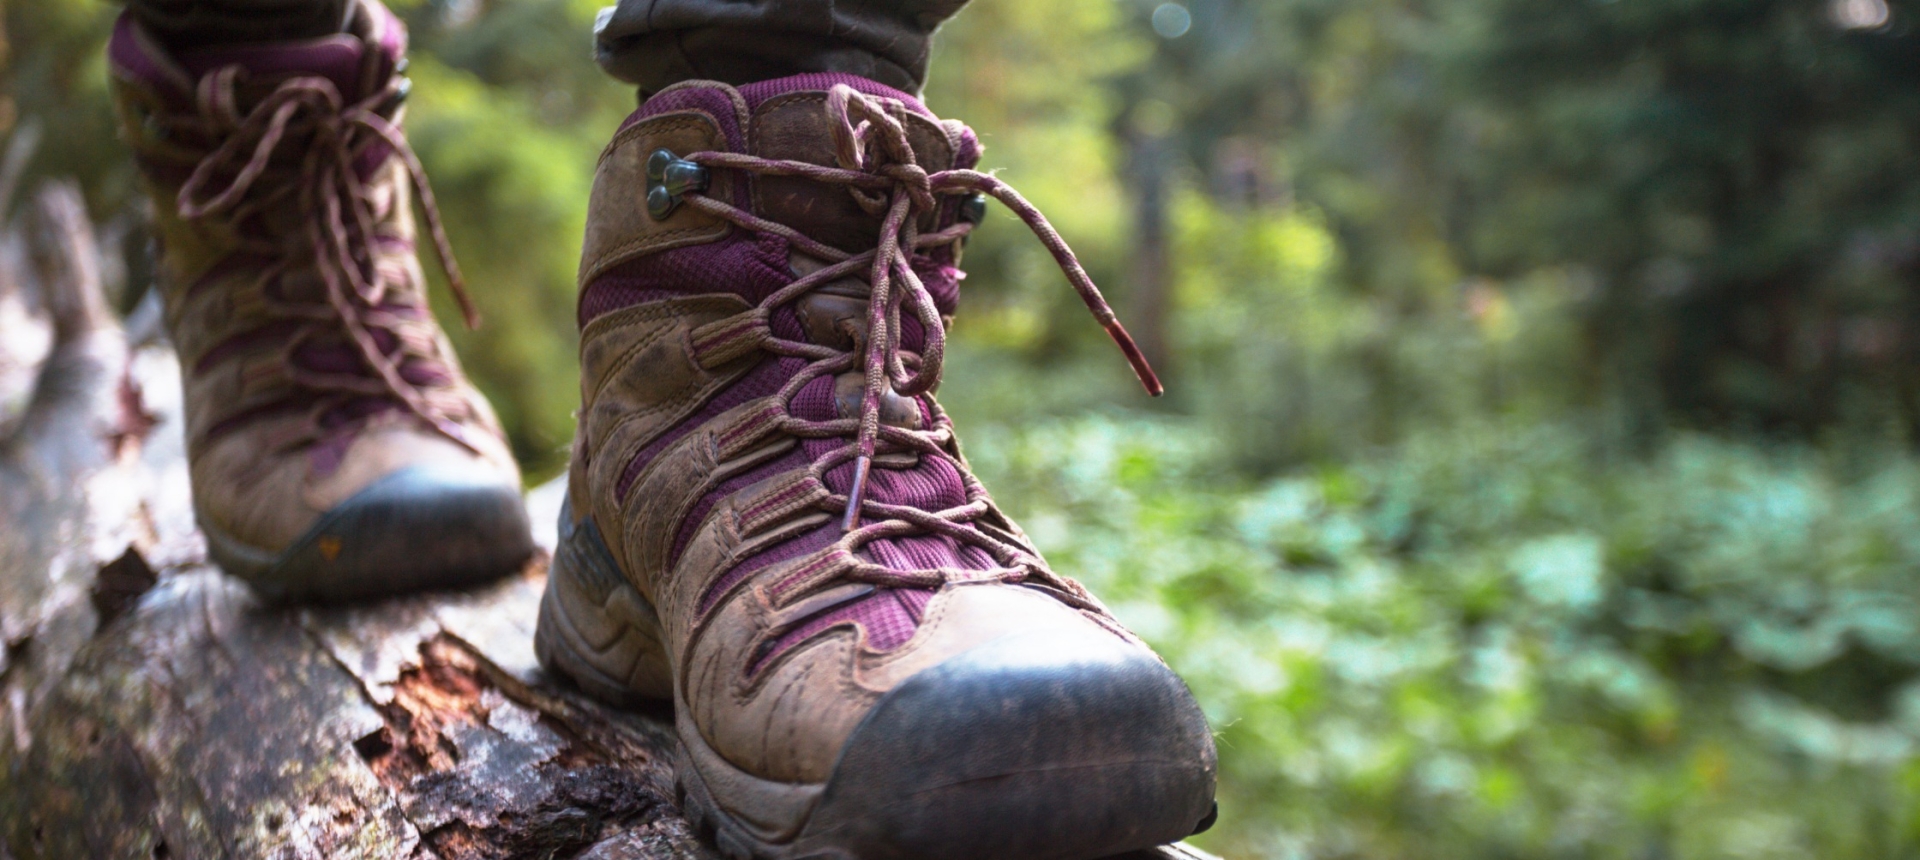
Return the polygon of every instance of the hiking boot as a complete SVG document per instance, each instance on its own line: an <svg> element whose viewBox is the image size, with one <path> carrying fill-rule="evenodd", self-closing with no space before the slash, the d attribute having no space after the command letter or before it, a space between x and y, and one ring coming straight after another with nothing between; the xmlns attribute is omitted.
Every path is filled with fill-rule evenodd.
<svg viewBox="0 0 1920 860"><path fill-rule="evenodd" d="M375 0L361 0L348 32L319 39L168 52L126 14L117 23L109 48L113 91L127 140L151 197L162 251L158 279L169 334L183 364L188 448L196 512L214 560L273 600L347 599L486 579L519 569L533 552L516 466L486 401L468 383L427 305L424 274L416 257L411 192L419 190L432 239L463 307L472 319L417 160L400 133L405 32L400 22Z"/></svg>
<svg viewBox="0 0 1920 860"><path fill-rule="evenodd" d="M700 81L664 89L627 120L602 155L591 200L581 275L583 400L560 539L535 642L544 664L611 701L672 700L681 748L677 771L686 811L731 858L1087 859L1181 839L1211 820L1216 758L1206 720L1182 681L1078 584L1053 572L968 471L948 419L930 394L940 375L944 326L958 299L958 248L992 196L1008 204L1038 233L1154 391L1158 384L1059 238L1031 206L989 175L972 171L980 146L964 125L940 121L909 95L854 76L818 73L739 87Z"/></svg>

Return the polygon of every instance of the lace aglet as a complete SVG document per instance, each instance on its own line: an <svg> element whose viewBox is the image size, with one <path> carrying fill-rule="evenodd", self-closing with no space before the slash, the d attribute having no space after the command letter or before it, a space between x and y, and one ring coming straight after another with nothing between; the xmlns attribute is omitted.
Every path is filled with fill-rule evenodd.
<svg viewBox="0 0 1920 860"><path fill-rule="evenodd" d="M843 533L850 532L860 526L860 511L864 498L864 493L871 466L871 456L863 454L857 457L853 481L848 496L848 504L841 523Z"/></svg>
<svg viewBox="0 0 1920 860"><path fill-rule="evenodd" d="M1164 394L1164 388L1148 361L1124 327L1119 321L1113 320L1104 323L1105 330L1120 348L1145 389L1150 396L1159 397Z"/></svg>
<svg viewBox="0 0 1920 860"><path fill-rule="evenodd" d="M457 280L450 280L451 290L461 311L464 322L469 331L476 330L481 326L482 318L479 312L465 291L463 283Z"/></svg>

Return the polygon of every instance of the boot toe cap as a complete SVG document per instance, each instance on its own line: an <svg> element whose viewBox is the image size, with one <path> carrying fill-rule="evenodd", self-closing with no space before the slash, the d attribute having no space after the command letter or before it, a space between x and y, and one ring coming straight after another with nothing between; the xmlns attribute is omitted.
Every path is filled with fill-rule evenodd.
<svg viewBox="0 0 1920 860"><path fill-rule="evenodd" d="M1004 636L916 674L886 695L849 738L808 828L816 834L838 829L840 844L856 846L860 857L969 858L1050 858L1095 857L1171 842L1192 834L1212 812L1216 753L1205 718L1183 682L1147 650L1100 631L1057 630Z"/></svg>
<svg viewBox="0 0 1920 860"><path fill-rule="evenodd" d="M210 533L210 551L229 571L249 580L263 596L276 601L343 601L486 581L519 570L535 550L520 488L492 470L435 466L409 466L378 479L324 514L317 523L283 552L265 558L247 552L245 547L227 547Z"/></svg>

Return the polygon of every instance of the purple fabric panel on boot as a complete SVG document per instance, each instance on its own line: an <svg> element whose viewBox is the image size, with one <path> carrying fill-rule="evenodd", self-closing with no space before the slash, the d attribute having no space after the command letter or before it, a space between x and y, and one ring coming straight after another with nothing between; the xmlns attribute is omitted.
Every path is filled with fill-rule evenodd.
<svg viewBox="0 0 1920 860"><path fill-rule="evenodd" d="M381 4L362 4L360 11L373 17L366 21L368 41L346 33L316 39L228 46L213 49L181 51L178 63L195 78L222 67L236 64L259 76L319 75L330 79L349 102L359 99L385 83L408 45L405 25ZM364 62L370 50L380 60L369 70ZM371 73L371 80L361 81L363 73Z"/></svg>
<svg viewBox="0 0 1920 860"><path fill-rule="evenodd" d="M583 327L597 316L637 302L621 303L617 295L599 295L604 290L617 290L628 294L657 292L684 295L730 291L755 304L791 281L793 277L787 263L787 242L776 236L755 236L736 230L731 236L717 242L674 249L641 258L619 266L596 278L583 292L579 308L579 322Z"/></svg>
<svg viewBox="0 0 1920 860"><path fill-rule="evenodd" d="M855 75L840 73L807 73L740 86L739 90L750 110L756 109L767 100L788 93L813 90L822 91L830 90L835 85L844 84L864 94L901 100L910 109L931 119L938 118L914 96L883 84Z"/></svg>
<svg viewBox="0 0 1920 860"><path fill-rule="evenodd" d="M676 564L683 550L707 515L719 500L758 481L786 471L805 467L815 456L804 446L797 446L792 453L723 482L704 495L690 510L678 529L669 557L669 566ZM826 401L825 410L832 411L831 397L832 381L829 377L809 382L796 397L796 403L803 400L815 402ZM806 363L801 359L788 359L780 363L790 366L780 371L778 382L783 382ZM650 460L657 452L644 451L640 454ZM818 414L821 408L817 406L807 411ZM794 414L803 415L802 409L795 409Z"/></svg>
<svg viewBox="0 0 1920 860"><path fill-rule="evenodd" d="M718 243L678 249L640 259L596 280L582 299L582 313L591 308L596 316L625 306L621 298L644 300L657 296L707 292L733 292L756 303L789 282L793 275L785 269L786 242L778 237L760 237L756 242L738 234ZM685 420L647 445L624 468L615 493L622 501L636 479L660 452L715 416L749 400L770 395L807 364L798 358L766 361ZM801 329L791 310L782 308L771 320L775 334L788 339L801 338ZM685 284L702 285L701 289L686 291ZM592 318L583 316L583 325Z"/></svg>
<svg viewBox="0 0 1920 860"><path fill-rule="evenodd" d="M806 363L801 359L786 358L765 361L733 385L723 391L688 418L646 446L629 462L616 486L616 497L623 501L632 485L647 465L665 449L688 433L724 412L748 401L776 393L782 384Z"/></svg>
<svg viewBox="0 0 1920 860"><path fill-rule="evenodd" d="M383 75L393 73L397 65L405 55L409 44L409 33L405 25L393 11L381 4L377 7L380 19L377 23L377 31L373 35L374 46L389 63L378 71ZM362 4L361 9L370 8Z"/></svg>
<svg viewBox="0 0 1920 860"><path fill-rule="evenodd" d="M992 558L983 551L969 544L956 546L956 541L944 536L922 535L877 541L867 547L866 552L874 562L893 568L911 569L956 568L960 569L985 570L994 566Z"/></svg>
<svg viewBox="0 0 1920 860"><path fill-rule="evenodd" d="M856 623L867 631L869 647L884 653L909 640L932 593L914 589L889 589L855 603L832 609L782 637L764 657L769 660L822 630L840 623ZM911 469L875 469L870 475L869 498L882 503L909 505L932 511L965 503L965 484L949 462L924 457ZM933 568L989 569L995 562L985 551L938 534L876 540L861 551L873 562L900 569ZM765 477L801 467L845 443L841 440L806 440L798 451L715 488L698 503L676 536L673 559L678 556L717 500ZM747 559L716 580L702 599L703 611L736 582L755 571L823 548L839 535L837 524L829 523L819 530L783 543ZM831 378L823 378L807 385L794 399L792 412L798 417L821 421L834 415ZM851 481L851 463L829 471L826 482L835 492L845 493Z"/></svg>
<svg viewBox="0 0 1920 860"><path fill-rule="evenodd" d="M694 86L659 94L648 100L620 125L621 131L650 117L681 110L700 110L712 115L718 122L730 150L738 152L746 151L745 132L739 125L737 105L724 91L712 87Z"/></svg>
<svg viewBox="0 0 1920 860"><path fill-rule="evenodd" d="M960 281L964 276L962 272L951 264L950 259L937 261L924 255L915 255L911 266L941 313L950 315L956 312L959 298ZM917 318L908 313L902 313L902 348L917 351L924 342L924 333ZM943 253L943 257L951 256Z"/></svg>
<svg viewBox="0 0 1920 860"><path fill-rule="evenodd" d="M318 373L347 375L361 372L367 363L354 345L345 343L332 342L303 344L295 349L291 357L292 362L298 367ZM383 352L388 348L382 343Z"/></svg>
<svg viewBox="0 0 1920 860"><path fill-rule="evenodd" d="M910 469L875 468L870 473L866 497L876 502L914 507L931 511L960 506L966 503L965 484L951 463L940 459L923 457ZM868 545L866 551L874 561L886 564L911 561L906 567L949 567L981 569L991 566L991 559L983 554L962 554L959 543L946 536L925 536L917 538L883 540ZM790 411L797 417L818 422L838 418L831 379L823 378L808 384L794 399ZM826 472L825 483L832 492L844 494L850 490L854 465L848 461ZM809 461L816 460L847 444L844 439L809 439L801 444Z"/></svg>
<svg viewBox="0 0 1920 860"><path fill-rule="evenodd" d="M909 470L877 469L870 474L869 497L881 502L914 505L931 511L965 503L965 486L949 462L924 457L919 465ZM892 567L986 569L994 565L993 559L981 550L937 534L873 541L863 551L872 561ZM884 652L904 642L918 625L917 609L907 613L907 607L924 606L928 594L922 593L908 604L871 598L829 612L842 614L833 621L816 620L804 626L817 631L841 620L859 620L872 633L877 629L888 631L882 639L870 639L869 644ZM808 440L801 450L716 489L698 504L676 537L675 558L717 500L763 477L799 467L845 443L841 440ZM781 544L743 561L714 582L702 599L703 610L740 579L760 569L825 547L839 534L837 525L830 523L821 530ZM794 399L791 411L798 417L821 421L835 416L831 378L823 378L807 385ZM828 472L827 484L837 492L845 493L851 481L851 463ZM769 653L769 658L806 637L790 634Z"/></svg>
<svg viewBox="0 0 1920 860"><path fill-rule="evenodd" d="M582 328L593 319L612 311L648 302L665 300L684 295L684 291L660 289L653 285L657 279L609 274L595 280L591 287L581 298L578 323Z"/></svg>
<svg viewBox="0 0 1920 860"><path fill-rule="evenodd" d="M225 340L205 352L191 369L191 375L203 374L226 359L243 352L285 345L286 339L303 327L299 321L280 320Z"/></svg>
<svg viewBox="0 0 1920 860"><path fill-rule="evenodd" d="M688 512L678 528L668 559L668 568L674 566L698 529L719 501L757 482L783 473L806 468L809 463L804 451L796 447L793 451L724 481L704 494Z"/></svg>
<svg viewBox="0 0 1920 860"><path fill-rule="evenodd" d="M977 166L983 150L977 134L971 127L963 126L960 138L960 144L955 153L955 167L961 169L972 169Z"/></svg>
<svg viewBox="0 0 1920 860"><path fill-rule="evenodd" d="M342 96L350 101L360 94L363 45L356 37L342 34L308 42L281 44L236 46L217 49L183 52L178 59L180 66L196 79L220 68L236 64L257 75L268 76L317 75L331 80Z"/></svg>
<svg viewBox="0 0 1920 860"><path fill-rule="evenodd" d="M907 506L933 511L959 506L965 503L965 489L958 473L946 461L923 457L913 469L874 468L869 475L867 498L875 502ZM928 535L909 538L888 538L870 543L864 550L876 563L912 568L934 568L985 569L993 566L991 557L947 536ZM848 463L827 472L825 483L833 492L843 494L850 489L854 465ZM817 455L814 441L806 444L810 454ZM818 447L831 451L833 446L830 440Z"/></svg>
<svg viewBox="0 0 1920 860"><path fill-rule="evenodd" d="M358 422L378 414L401 409L400 405L390 400L370 398L363 398L350 401L322 416L319 421L321 428L327 432L326 436L309 450L309 463L315 474L324 476L332 473L342 464L358 435L355 431Z"/></svg>
<svg viewBox="0 0 1920 860"><path fill-rule="evenodd" d="M723 498L758 481L793 469L804 468L814 457L804 446L796 446L796 451L726 481L706 493L690 510L678 529L669 557L668 567L675 565L685 547L713 507ZM825 397L831 399L831 379L823 378L810 383L801 390L796 400ZM806 363L801 359L788 359L780 363L791 367L781 371L776 384L782 383ZM650 459L658 453L642 450L641 455ZM795 415L802 414L796 408Z"/></svg>
<svg viewBox="0 0 1920 860"><path fill-rule="evenodd" d="M918 465L908 469L875 468L869 473L868 497L882 503L907 506L931 511L961 506L966 502L964 485L959 474L948 461L924 456ZM850 486L852 469L849 465L829 470L826 482L834 492L845 493L849 487L839 485L843 474ZM819 446L823 453L845 445L844 440L807 440L807 447ZM809 451L816 458L820 455Z"/></svg>
<svg viewBox="0 0 1920 860"><path fill-rule="evenodd" d="M150 42L144 44L131 15L123 12L117 19L108 46L109 61L132 77L144 82L160 94L172 100L190 99L193 82L178 69L155 55L159 48Z"/></svg>
<svg viewBox="0 0 1920 860"><path fill-rule="evenodd" d="M838 539L841 533L837 523L829 522L814 530L776 545L742 562L715 580L701 599L700 612L705 613L734 585L754 572L779 563L802 557L825 548Z"/></svg>
<svg viewBox="0 0 1920 860"><path fill-rule="evenodd" d="M825 611L779 637L748 670L755 672L794 646L808 640L831 627L846 624L856 625L865 631L866 647L882 653L895 649L912 637L934 592L922 589L882 589L871 596Z"/></svg>

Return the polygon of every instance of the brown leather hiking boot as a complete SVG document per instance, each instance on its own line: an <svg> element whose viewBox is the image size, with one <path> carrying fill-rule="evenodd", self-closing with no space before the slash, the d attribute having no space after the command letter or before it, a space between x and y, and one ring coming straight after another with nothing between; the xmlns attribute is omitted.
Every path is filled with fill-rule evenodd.
<svg viewBox="0 0 1920 860"><path fill-rule="evenodd" d="M989 194L1009 204L1040 235L1154 390L1157 385L1062 242L1033 208L990 176L973 171L978 140L960 123L939 121L910 96L855 76L816 74L735 88L703 81L663 89L621 127L599 164L581 270L583 398L566 514L535 641L544 664L610 700L672 699L683 750L678 772L687 812L731 858L1094 858L1181 839L1211 821L1216 756L1206 721L1183 682L1076 583L1053 572L966 469L948 420L930 394L940 374L944 326L958 299L957 251Z"/></svg>
<svg viewBox="0 0 1920 860"><path fill-rule="evenodd" d="M468 384L426 304L424 275L416 258L411 191L421 191L431 234L457 294L460 286L419 167L400 132L405 28L376 0L361 0L348 33L318 39L170 53L123 14L108 49L123 129L152 198L163 251L159 279L169 332L183 364L189 453L196 511L214 559L272 599L343 599L484 579L518 569L533 552L515 464L486 401Z"/></svg>

